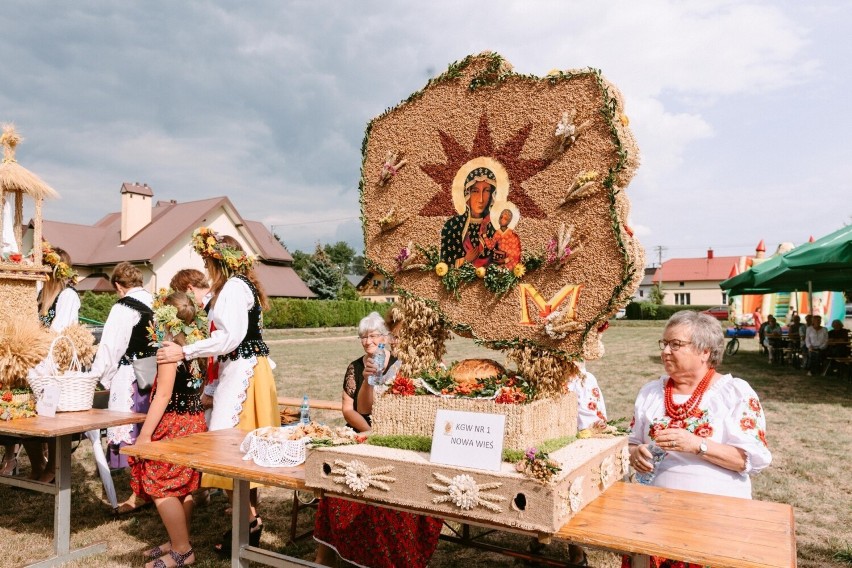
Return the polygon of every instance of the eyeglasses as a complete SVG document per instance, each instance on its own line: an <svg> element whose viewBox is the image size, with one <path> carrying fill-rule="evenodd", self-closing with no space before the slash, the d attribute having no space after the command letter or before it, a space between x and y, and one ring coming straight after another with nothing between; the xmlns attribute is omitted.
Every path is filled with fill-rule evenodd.
<svg viewBox="0 0 852 568"><path fill-rule="evenodd" d="M375 342L384 337L385 337L385 334L375 333L371 333L366 335L358 335L358 337L362 342L368 340Z"/></svg>
<svg viewBox="0 0 852 568"><path fill-rule="evenodd" d="M682 346L687 345L693 343L689 341L671 340L666 340L662 339L657 342L661 351L664 350L668 346L672 352L678 351Z"/></svg>

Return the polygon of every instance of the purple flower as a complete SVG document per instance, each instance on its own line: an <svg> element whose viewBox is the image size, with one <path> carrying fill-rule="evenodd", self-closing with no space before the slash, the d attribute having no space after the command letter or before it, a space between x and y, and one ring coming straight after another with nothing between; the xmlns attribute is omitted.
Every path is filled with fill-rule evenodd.
<svg viewBox="0 0 852 568"><path fill-rule="evenodd" d="M525 453L526 458L531 461L535 459L537 453L537 449L533 447L534 448L528 448L526 452Z"/></svg>

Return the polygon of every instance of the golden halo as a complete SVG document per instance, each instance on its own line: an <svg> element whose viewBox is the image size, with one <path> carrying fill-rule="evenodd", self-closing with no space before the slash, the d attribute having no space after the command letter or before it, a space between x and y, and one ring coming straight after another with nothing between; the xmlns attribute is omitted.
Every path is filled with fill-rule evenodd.
<svg viewBox="0 0 852 568"><path fill-rule="evenodd" d="M473 170L480 167L484 167L490 169L494 174L496 178L496 190L491 202L498 201L506 201L508 196L509 184L509 178L505 168L502 164L493 158L483 156L471 160L464 164L458 171L454 178L452 185L452 194L454 207L458 214L463 214L466 209L466 200L464 196L464 184L468 174Z"/></svg>
<svg viewBox="0 0 852 568"><path fill-rule="evenodd" d="M509 201L493 201L491 208L491 212L493 212L490 219L492 225L498 232L500 228L499 218L503 211L508 209L512 213L512 217L507 229L514 230L520 219L520 212L517 206L513 203Z"/></svg>

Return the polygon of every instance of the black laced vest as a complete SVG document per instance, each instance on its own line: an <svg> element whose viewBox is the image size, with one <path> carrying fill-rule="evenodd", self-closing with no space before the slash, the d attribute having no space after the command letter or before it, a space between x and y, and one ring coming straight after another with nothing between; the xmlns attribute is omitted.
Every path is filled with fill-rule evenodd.
<svg viewBox="0 0 852 568"><path fill-rule="evenodd" d="M191 362L181 361L177 366L172 395L166 408L165 412L169 412L183 414L195 414L204 412L200 397L202 392L204 381L202 375L194 376L190 370ZM154 385L154 393L156 393L157 384Z"/></svg>
<svg viewBox="0 0 852 568"><path fill-rule="evenodd" d="M231 352L225 355L218 355L218 361L234 360L241 358L247 359L255 356L267 356L270 350L263 340L262 335L263 328L262 311L260 303L260 299L256 288L246 276L238 274L233 277L238 278L248 285L253 295L254 301L253 305L248 312L248 329L245 336L239 346Z"/></svg>
<svg viewBox="0 0 852 568"><path fill-rule="evenodd" d="M125 297L118 300L116 303L136 311L140 314L140 319L133 328L126 352L119 361L119 365L131 365L133 360L138 359L155 356L157 348L149 345L150 340L148 337L147 327L153 323L154 311L142 302L130 297Z"/></svg>

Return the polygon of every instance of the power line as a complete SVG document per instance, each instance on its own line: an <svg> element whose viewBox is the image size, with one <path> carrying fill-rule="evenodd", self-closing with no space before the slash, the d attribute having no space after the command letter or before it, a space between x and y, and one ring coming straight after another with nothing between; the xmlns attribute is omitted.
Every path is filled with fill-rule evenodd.
<svg viewBox="0 0 852 568"><path fill-rule="evenodd" d="M360 217L346 217L344 218L330 219L326 220L308 221L295 223L275 224L271 224L270 227L274 230L275 227L281 227L296 226L310 224L331 223L340 221L357 219Z"/></svg>

